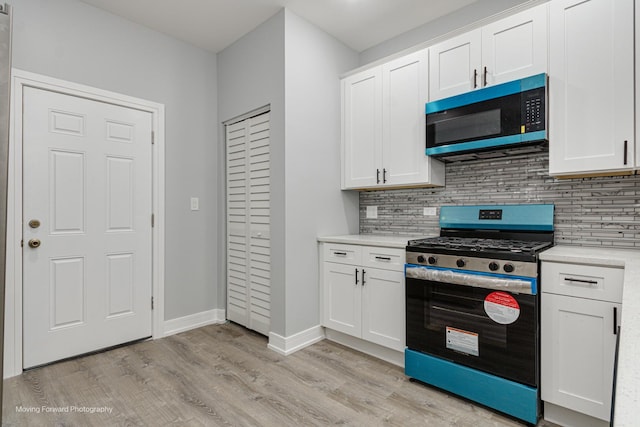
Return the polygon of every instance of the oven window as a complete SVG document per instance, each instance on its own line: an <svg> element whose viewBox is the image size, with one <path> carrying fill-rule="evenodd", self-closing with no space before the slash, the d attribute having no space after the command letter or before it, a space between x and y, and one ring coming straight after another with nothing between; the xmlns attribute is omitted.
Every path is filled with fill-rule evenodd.
<svg viewBox="0 0 640 427"><path fill-rule="evenodd" d="M456 141L500 135L501 131L501 113L500 109L494 109L492 110L479 112L460 116L449 119L438 121L434 123L435 131L435 144L438 145Z"/></svg>
<svg viewBox="0 0 640 427"><path fill-rule="evenodd" d="M461 295L455 295L445 289L431 294L432 298L425 302L424 315L424 327L434 330L440 330L444 328L451 327L472 333L477 333L493 345L500 348L506 348L507 340L507 325L499 324L488 318L484 310L484 299L476 295L469 296Z"/></svg>

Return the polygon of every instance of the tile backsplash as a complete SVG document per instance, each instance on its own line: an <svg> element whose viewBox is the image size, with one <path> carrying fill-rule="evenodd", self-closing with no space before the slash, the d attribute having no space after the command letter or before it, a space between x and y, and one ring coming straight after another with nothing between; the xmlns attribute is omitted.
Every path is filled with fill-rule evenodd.
<svg viewBox="0 0 640 427"><path fill-rule="evenodd" d="M570 179L559 180L548 176L548 152L511 157L452 163L446 164L446 188L434 188L360 192L360 234L392 234L414 236L438 234L438 216L423 216L423 207L438 207L445 205L516 204L551 203L555 205L555 244L628 248L640 248L640 175ZM378 206L377 219L366 219L366 206Z"/></svg>

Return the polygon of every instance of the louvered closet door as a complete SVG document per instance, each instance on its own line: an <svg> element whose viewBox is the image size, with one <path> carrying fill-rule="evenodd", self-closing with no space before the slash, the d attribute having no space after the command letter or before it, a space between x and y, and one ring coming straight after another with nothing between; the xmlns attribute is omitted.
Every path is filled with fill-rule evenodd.
<svg viewBox="0 0 640 427"><path fill-rule="evenodd" d="M227 146L227 313L228 319L264 334L268 334L270 323L270 155L269 132L269 113L265 113L227 126L226 130Z"/></svg>

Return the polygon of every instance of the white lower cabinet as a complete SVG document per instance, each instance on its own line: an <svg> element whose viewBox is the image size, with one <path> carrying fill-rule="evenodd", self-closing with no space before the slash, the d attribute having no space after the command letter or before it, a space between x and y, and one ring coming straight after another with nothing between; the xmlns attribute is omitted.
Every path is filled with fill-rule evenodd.
<svg viewBox="0 0 640 427"><path fill-rule="evenodd" d="M542 262L541 327L541 396L545 404L545 419L564 426L605 426L610 419L617 329L621 315L621 305L623 269L548 262Z"/></svg>
<svg viewBox="0 0 640 427"><path fill-rule="evenodd" d="M395 350L404 351L405 342L404 249L323 243L322 284L321 282L323 304L322 319L322 326Z"/></svg>

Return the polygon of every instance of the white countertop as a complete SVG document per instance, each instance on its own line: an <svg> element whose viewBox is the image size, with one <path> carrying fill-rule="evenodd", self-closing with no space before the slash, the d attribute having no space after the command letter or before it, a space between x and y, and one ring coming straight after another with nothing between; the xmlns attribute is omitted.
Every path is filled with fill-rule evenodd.
<svg viewBox="0 0 640 427"><path fill-rule="evenodd" d="M640 250L624 250L608 248L595 248L567 246L556 246L540 254L540 260L569 263L624 268L624 276L620 344L619 348L614 425L616 427L634 427L639 425L640 413Z"/></svg>
<svg viewBox="0 0 640 427"><path fill-rule="evenodd" d="M417 236L380 235L366 234L360 234L356 235L348 235L317 237L318 242L336 243L383 247L400 248L404 249L406 247L409 240L435 236L436 234Z"/></svg>

